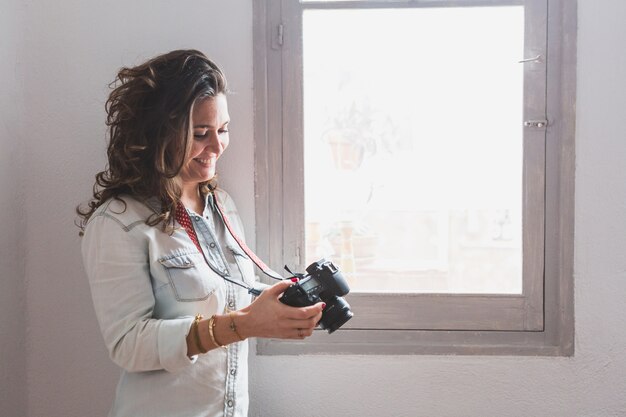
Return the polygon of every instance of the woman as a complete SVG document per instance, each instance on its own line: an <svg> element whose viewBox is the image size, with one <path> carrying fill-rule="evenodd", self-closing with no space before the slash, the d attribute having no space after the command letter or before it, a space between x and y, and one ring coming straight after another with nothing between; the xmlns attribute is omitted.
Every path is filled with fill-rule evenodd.
<svg viewBox="0 0 626 417"><path fill-rule="evenodd" d="M252 263L231 234L218 210L222 210L235 235L243 236L243 229L233 202L225 192L215 186L216 163L229 144L229 118L226 96L226 81L220 69L203 54L194 50L180 50L159 56L139 66L120 70L107 104L107 124L109 128L108 167L96 176L93 198L86 209L76 209L82 218L82 255L100 328L111 357L123 370L110 416L246 416L248 407L247 376L248 337L263 337L301 339L311 335L322 314L323 302L304 308L287 307L277 299L296 279L281 281L267 289L252 302L246 288L255 282Z"/></svg>

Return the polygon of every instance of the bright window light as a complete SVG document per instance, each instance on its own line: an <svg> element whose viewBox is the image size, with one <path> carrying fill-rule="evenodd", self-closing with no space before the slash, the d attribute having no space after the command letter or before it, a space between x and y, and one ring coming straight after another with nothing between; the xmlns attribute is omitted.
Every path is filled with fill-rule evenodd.
<svg viewBox="0 0 626 417"><path fill-rule="evenodd" d="M353 292L471 293L521 294L522 288L522 151L523 71L524 11L522 6L462 7L399 9L305 10L303 15L306 265L324 256L333 260L348 277Z"/></svg>

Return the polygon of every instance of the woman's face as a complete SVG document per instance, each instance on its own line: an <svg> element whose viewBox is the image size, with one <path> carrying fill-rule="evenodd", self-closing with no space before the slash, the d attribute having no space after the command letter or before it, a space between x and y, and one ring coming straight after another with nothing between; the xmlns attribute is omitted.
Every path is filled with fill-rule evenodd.
<svg viewBox="0 0 626 417"><path fill-rule="evenodd" d="M229 118L226 98L224 94L198 100L194 106L191 119L193 134L191 151L186 160L180 174L184 185L193 185L210 180L215 176L217 160L229 144L228 126Z"/></svg>

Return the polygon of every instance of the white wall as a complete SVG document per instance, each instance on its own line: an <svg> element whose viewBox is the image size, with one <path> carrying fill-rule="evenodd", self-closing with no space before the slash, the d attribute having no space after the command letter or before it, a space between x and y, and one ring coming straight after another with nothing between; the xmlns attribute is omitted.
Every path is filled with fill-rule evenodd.
<svg viewBox="0 0 626 417"><path fill-rule="evenodd" d="M27 368L29 416L81 417L106 415L119 373L107 356L93 311L88 285L81 265L78 230L74 225L74 206L89 197L95 173L104 167L105 153L104 103L107 95L107 86L121 66L137 64L149 57L172 49L193 47L204 51L223 67L230 78L233 94L229 101L232 118L232 150L223 160L221 172L225 178L238 178L223 183L238 184L232 190L247 220L254 217L253 195L252 104L252 48L251 7L249 2L190 0L179 2L162 0L104 1L65 0L60 1L31 0L24 26L24 49L20 55L23 65L24 89L27 112L22 144L25 157L19 172L24 180L27 223L25 238L26 279L28 314L28 364ZM0 225L10 220L0 213ZM248 221L249 232L253 231L253 223Z"/></svg>
<svg viewBox="0 0 626 417"><path fill-rule="evenodd" d="M626 43L626 3L622 0L579 0L577 134L575 253L576 352L574 358L412 356L408 357L260 357L254 368L254 380L259 385L253 393L255 416L472 416L583 416L588 417L626 416L626 205Z"/></svg>
<svg viewBox="0 0 626 417"><path fill-rule="evenodd" d="M64 1L29 0L22 8L16 0L2 3L0 20L2 96L0 100L2 141L0 151L0 213L1 241L0 322L2 373L0 380L0 415L9 417L36 416L82 417L106 415L118 373L107 357L97 326L80 260L77 231L73 224L73 206L88 197L95 172L104 166L104 103L107 85L117 68L174 48L195 47L206 52L223 66L236 93L229 100L232 120L231 147L221 162L221 180L238 202L251 239L254 227L252 110L252 1L198 0L175 2L160 0ZM626 112L626 65L624 51L626 36L626 3L621 0L579 0L578 98L576 200L576 353L573 358L481 357L426 356L254 357L251 372L251 417L318 416L625 416L626 410L626 320L623 307L626 290ZM21 307L22 283L26 286L26 308ZM27 220L24 226L15 221L23 211ZM25 102L15 109L12 97ZM23 358L25 325L27 362ZM20 394L28 400L27 414ZM7 8L19 18L4 14ZM25 368L26 382L19 379Z"/></svg>
<svg viewBox="0 0 626 417"><path fill-rule="evenodd" d="M23 242L21 235L26 222L22 214L23 204L23 179L19 172L23 137L20 128L20 117L23 104L20 95L20 85L22 81L18 74L21 65L18 55L21 44L21 23L23 14L18 0L0 2L0 175L0 415L21 416L26 414L26 384L25 371L26 363L25 340L26 312L24 290L24 262L20 255Z"/></svg>

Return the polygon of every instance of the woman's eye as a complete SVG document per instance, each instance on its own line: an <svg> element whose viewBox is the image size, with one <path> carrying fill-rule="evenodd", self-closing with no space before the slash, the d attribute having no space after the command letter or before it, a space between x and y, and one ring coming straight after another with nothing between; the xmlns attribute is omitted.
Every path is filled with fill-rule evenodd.
<svg viewBox="0 0 626 417"><path fill-rule="evenodd" d="M220 134L226 133L229 131L226 129L221 129L217 132Z"/></svg>
<svg viewBox="0 0 626 417"><path fill-rule="evenodd" d="M199 139L204 138L208 135L208 132L200 132L198 133L194 133L194 137Z"/></svg>

